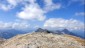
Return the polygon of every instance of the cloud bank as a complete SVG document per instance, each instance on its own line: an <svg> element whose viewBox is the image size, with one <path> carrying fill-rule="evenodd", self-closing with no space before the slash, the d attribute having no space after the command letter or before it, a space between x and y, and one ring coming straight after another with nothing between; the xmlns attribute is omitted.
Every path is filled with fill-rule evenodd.
<svg viewBox="0 0 85 48"><path fill-rule="evenodd" d="M6 22L0 21L0 29L12 29L21 30L19 29L23 30L22 29L24 30L30 27L30 24L25 22Z"/></svg>
<svg viewBox="0 0 85 48"><path fill-rule="evenodd" d="M51 18L47 20L46 20L44 24L44 28L50 29L48 28L53 29L64 29L65 28L71 30L84 30L84 23L81 22L77 20L71 19L68 20L60 18Z"/></svg>

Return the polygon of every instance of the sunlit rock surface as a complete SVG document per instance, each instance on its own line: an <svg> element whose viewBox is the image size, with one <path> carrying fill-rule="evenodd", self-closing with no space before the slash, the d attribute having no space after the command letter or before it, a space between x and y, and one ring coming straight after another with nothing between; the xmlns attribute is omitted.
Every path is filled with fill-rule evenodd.
<svg viewBox="0 0 85 48"><path fill-rule="evenodd" d="M34 33L26 34L18 35L10 39L9 39L3 43L1 44L0 48L84 48L84 40L70 35L63 34L61 35L49 33L41 32L36 32Z"/></svg>

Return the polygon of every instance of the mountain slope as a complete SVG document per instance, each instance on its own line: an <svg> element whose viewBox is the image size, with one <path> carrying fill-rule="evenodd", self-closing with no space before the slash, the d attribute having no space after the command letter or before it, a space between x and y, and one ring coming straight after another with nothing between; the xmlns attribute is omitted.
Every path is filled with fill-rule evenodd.
<svg viewBox="0 0 85 48"><path fill-rule="evenodd" d="M83 48L85 47L81 44L83 43L76 40L75 40L75 36L74 38L64 34L62 35L55 34L42 32L35 32L35 33L20 35L18 35L10 39L9 39L2 44L1 47L2 48ZM76 39L80 39L81 38L76 38ZM81 39L81 40L82 40L83 39Z"/></svg>
<svg viewBox="0 0 85 48"><path fill-rule="evenodd" d="M6 39L0 37L0 46Z"/></svg>
<svg viewBox="0 0 85 48"><path fill-rule="evenodd" d="M8 30L0 30L0 37L7 39L8 39L19 34L24 34L26 32L23 31L12 29Z"/></svg>

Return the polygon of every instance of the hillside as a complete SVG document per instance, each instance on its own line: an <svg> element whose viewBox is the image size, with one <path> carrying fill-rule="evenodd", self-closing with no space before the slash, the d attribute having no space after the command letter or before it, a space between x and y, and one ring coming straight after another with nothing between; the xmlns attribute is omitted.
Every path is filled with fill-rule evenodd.
<svg viewBox="0 0 85 48"><path fill-rule="evenodd" d="M18 35L10 39L9 39L2 44L0 48L84 48L84 44L81 44L83 43L78 41L81 40L81 41L85 42L85 41L82 40L84 39L82 39L78 38L69 36L70 35L63 35L65 34L61 35L56 34L41 32L38 32L34 33L26 34L22 35ZM76 38L76 39L75 40L75 38Z"/></svg>
<svg viewBox="0 0 85 48"><path fill-rule="evenodd" d="M0 30L0 37L7 39L11 38L19 34L25 34L27 32L18 30L13 29L9 29L7 30Z"/></svg>
<svg viewBox="0 0 85 48"><path fill-rule="evenodd" d="M0 37L0 46L6 39Z"/></svg>

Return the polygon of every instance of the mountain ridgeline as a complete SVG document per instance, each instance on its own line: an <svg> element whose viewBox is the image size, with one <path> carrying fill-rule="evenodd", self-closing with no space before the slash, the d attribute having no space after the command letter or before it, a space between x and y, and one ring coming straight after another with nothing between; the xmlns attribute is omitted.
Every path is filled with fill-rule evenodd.
<svg viewBox="0 0 85 48"><path fill-rule="evenodd" d="M18 30L13 29L9 29L11 30L0 30L0 37L3 38L8 39L13 37L19 34L25 34L31 32L33 31L28 31L30 32L26 31L28 32L24 31ZM75 36L85 39L84 35L82 36L83 35L79 35L76 33L72 32L67 29L59 30L53 31L45 29L39 28L34 32L43 32L56 34L62 35L60 34L66 34Z"/></svg>
<svg viewBox="0 0 85 48"><path fill-rule="evenodd" d="M0 30L0 37L3 38L8 39L13 37L19 34L25 34L27 32L18 30L12 29L8 30Z"/></svg>
<svg viewBox="0 0 85 48"><path fill-rule="evenodd" d="M72 32L67 29L60 30L52 31L45 29L39 28L34 32L44 32L48 33L59 34L59 35L64 34L72 35L78 37L85 39L85 37L79 35Z"/></svg>

